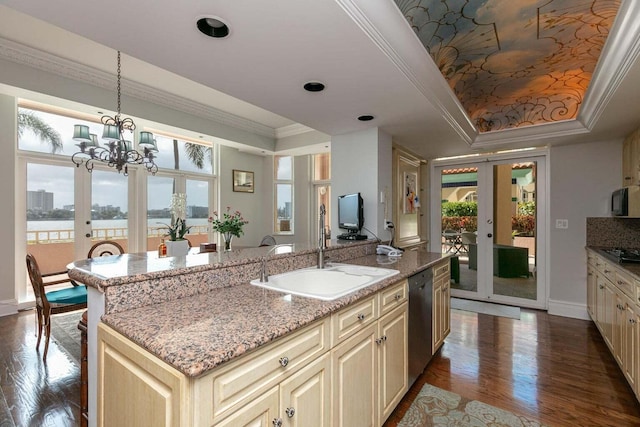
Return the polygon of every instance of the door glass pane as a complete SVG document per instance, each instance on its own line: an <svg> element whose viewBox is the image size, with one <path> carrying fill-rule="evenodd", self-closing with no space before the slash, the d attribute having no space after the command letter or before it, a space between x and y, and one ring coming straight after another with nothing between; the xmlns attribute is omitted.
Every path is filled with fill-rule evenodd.
<svg viewBox="0 0 640 427"><path fill-rule="evenodd" d="M293 178L292 165L292 161L293 157L289 156L276 156L276 180L292 180Z"/></svg>
<svg viewBox="0 0 640 427"><path fill-rule="evenodd" d="M26 216L27 224L27 251L35 257L43 274L61 271L66 271L66 265L76 259L74 255L74 220L75 216L74 197L74 166L56 166L33 163L27 163L27 174Z"/></svg>
<svg viewBox="0 0 640 427"><path fill-rule="evenodd" d="M500 164L493 166L494 186L493 238L493 294L533 300L537 300L536 271L536 205L535 201L536 189L536 162Z"/></svg>
<svg viewBox="0 0 640 427"><path fill-rule="evenodd" d="M186 237L195 248L202 243L208 242L208 228L209 230L208 218L210 214L209 197L209 182L198 180L186 180L187 207L187 225L192 227Z"/></svg>
<svg viewBox="0 0 640 427"><path fill-rule="evenodd" d="M127 253L128 251L128 181L127 177L114 171L95 170L90 174L92 183L91 200L92 243L103 240L113 240L120 244Z"/></svg>
<svg viewBox="0 0 640 427"><path fill-rule="evenodd" d="M147 179L148 185L147 210L147 223L148 227L147 238L147 250L154 250L160 243L161 238L165 236L167 232L165 224L171 224L170 205L175 186L174 178L150 175Z"/></svg>
<svg viewBox="0 0 640 427"><path fill-rule="evenodd" d="M442 218L441 231L442 253L452 253L451 264L451 288L463 291L478 293L477 237L478 223L478 173L477 168L443 170L441 174L441 196Z"/></svg>

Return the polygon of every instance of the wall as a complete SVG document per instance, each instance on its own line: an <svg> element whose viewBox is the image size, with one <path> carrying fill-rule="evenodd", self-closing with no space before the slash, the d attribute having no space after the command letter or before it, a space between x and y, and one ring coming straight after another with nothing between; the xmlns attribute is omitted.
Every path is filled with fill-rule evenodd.
<svg viewBox="0 0 640 427"><path fill-rule="evenodd" d="M235 148L221 146L219 160L219 198L218 203L219 211L224 212L227 207L231 207L231 212L238 210L249 223L243 229L244 233L240 238L234 237L233 245L244 246L257 246L265 233L264 215L272 213L265 206L265 193L272 191L271 180L259 179L265 175L264 166L264 157L240 151ZM233 192L233 169L245 170L254 172L254 193Z"/></svg>
<svg viewBox="0 0 640 427"><path fill-rule="evenodd" d="M365 227L371 231L365 234L379 236L383 235L384 206L379 200L380 193L387 189L389 200L393 200L392 179L392 144L391 137L377 128L371 128L365 130L342 135L334 136L331 143L332 150L331 169L332 193L334 201L341 195L360 192L364 200L364 207ZM331 226L333 236L343 232L338 227L337 203L333 203L331 213L332 221Z"/></svg>
<svg viewBox="0 0 640 427"><path fill-rule="evenodd" d="M16 231L14 226L16 213L15 192L15 155L17 124L15 119L17 110L15 101L13 97L0 94L0 152L0 191L4 202L0 204L0 217L4 226L0 228L0 241L5 242L0 247L0 269L3 273L3 279L0 283L0 316L14 312L16 303L15 274L19 264L25 270L25 263L23 258L21 265L17 259L13 243L16 238Z"/></svg>
<svg viewBox="0 0 640 427"><path fill-rule="evenodd" d="M620 186L620 176L622 157L622 140L598 142L554 147L550 149L550 187L549 204L550 208L549 241L549 313L587 319L586 302L586 217L609 217L609 197L612 191ZM556 219L568 219L568 229L555 229Z"/></svg>

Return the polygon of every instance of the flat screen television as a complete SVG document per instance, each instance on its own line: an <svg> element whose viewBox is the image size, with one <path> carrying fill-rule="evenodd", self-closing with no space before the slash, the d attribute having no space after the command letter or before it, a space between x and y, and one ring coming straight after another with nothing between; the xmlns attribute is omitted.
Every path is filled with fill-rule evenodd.
<svg viewBox="0 0 640 427"><path fill-rule="evenodd" d="M359 193L338 196L338 224L339 228L348 231L338 236L339 239L352 240L359 240L366 239L366 236L359 234L364 225L363 204L363 199Z"/></svg>

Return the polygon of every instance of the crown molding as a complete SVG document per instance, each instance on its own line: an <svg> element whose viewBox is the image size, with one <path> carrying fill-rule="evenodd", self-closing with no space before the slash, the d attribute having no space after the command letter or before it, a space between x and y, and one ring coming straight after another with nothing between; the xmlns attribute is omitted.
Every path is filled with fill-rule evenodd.
<svg viewBox="0 0 640 427"><path fill-rule="evenodd" d="M578 118L589 130L593 128L611 99L633 65L640 55L640 1L624 1L620 6L612 29L609 34L599 59L583 103L578 114Z"/></svg>
<svg viewBox="0 0 640 427"><path fill-rule="evenodd" d="M474 149L493 148L503 145L528 143L529 144L533 141L538 141L546 139L563 137L588 133L591 131L578 120L572 119L572 120L534 125L524 127L507 129L484 133L479 135L470 146Z"/></svg>
<svg viewBox="0 0 640 427"><path fill-rule="evenodd" d="M0 58L19 64L112 91L114 87L115 75L86 65L81 64L5 38L0 37ZM122 78L122 93L140 100L169 108L259 135L271 138L276 138L276 130L272 128L198 102L137 82Z"/></svg>
<svg viewBox="0 0 640 427"><path fill-rule="evenodd" d="M301 124L296 123L294 124L278 128L275 129L275 136L277 140L283 138L302 134L314 131L316 130Z"/></svg>

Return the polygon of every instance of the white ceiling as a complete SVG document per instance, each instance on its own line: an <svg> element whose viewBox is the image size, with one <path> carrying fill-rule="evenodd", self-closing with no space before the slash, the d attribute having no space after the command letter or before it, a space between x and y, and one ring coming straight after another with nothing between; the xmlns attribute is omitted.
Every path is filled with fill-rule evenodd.
<svg viewBox="0 0 640 427"><path fill-rule="evenodd" d="M124 52L123 75L127 78L208 105L273 129L275 134L298 123L332 136L377 126L393 136L394 141L427 158L464 154L469 152L606 139L622 137L639 126L640 64L638 60L640 25L640 2L625 1L620 10L625 18L617 20L577 120L479 135L441 74L392 0L333 0L221 1L113 0L107 3L83 0L34 1L6 0L0 8L0 37L111 73L115 66L115 49ZM194 22L202 16L217 16L229 25L232 33L225 39L209 39L197 30ZM302 89L304 82L322 81L328 87L322 93L308 93ZM357 117L366 114L376 116L372 122L358 122ZM56 26L44 25L40 19Z"/></svg>

